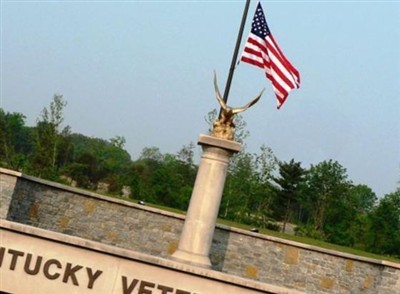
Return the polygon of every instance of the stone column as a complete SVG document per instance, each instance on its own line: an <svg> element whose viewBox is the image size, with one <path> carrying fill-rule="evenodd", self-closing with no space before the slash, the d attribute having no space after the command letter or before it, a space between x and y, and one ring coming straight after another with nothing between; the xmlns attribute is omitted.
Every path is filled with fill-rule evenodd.
<svg viewBox="0 0 400 294"><path fill-rule="evenodd" d="M183 229L180 239L177 251L172 255L172 259L183 262L207 268L211 268L211 263L209 257L209 253L211 246L217 217L219 209L225 181L229 160L232 155L240 151L241 145L236 142L205 135L200 135L198 144L202 146L203 152L192 194Z"/></svg>

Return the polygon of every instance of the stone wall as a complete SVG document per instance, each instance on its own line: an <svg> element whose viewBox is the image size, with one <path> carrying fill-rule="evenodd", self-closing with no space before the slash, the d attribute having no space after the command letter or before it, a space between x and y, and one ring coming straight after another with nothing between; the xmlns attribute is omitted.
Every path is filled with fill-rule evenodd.
<svg viewBox="0 0 400 294"><path fill-rule="evenodd" d="M9 170L5 170L1 168L0 169L0 219L5 219L7 216L9 209L10 204L16 185L17 180L21 177L21 173Z"/></svg>
<svg viewBox="0 0 400 294"><path fill-rule="evenodd" d="M8 170L0 169L0 199L1 203L0 218L95 241L160 257L167 258L176 250L183 225L184 216L108 197L19 174ZM387 294L400 293L400 264L354 256L349 254L342 253L224 226L217 226L210 255L214 270L263 282L311 293L378 293Z"/></svg>

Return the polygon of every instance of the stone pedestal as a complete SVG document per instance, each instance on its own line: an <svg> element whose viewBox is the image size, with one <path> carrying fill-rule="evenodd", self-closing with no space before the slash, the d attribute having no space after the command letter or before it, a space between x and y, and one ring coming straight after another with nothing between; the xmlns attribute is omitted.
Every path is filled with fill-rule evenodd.
<svg viewBox="0 0 400 294"><path fill-rule="evenodd" d="M215 226L221 200L230 157L235 153L240 151L241 145L236 142L205 135L200 135L198 144L202 146L203 152L185 221L182 233L177 251L172 256L173 259L183 262L207 268L211 267L209 256L209 252L211 247Z"/></svg>

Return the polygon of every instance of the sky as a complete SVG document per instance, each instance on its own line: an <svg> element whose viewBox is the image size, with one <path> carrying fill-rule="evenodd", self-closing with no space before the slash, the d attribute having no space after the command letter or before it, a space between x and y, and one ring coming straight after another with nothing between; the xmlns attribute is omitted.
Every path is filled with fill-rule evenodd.
<svg viewBox="0 0 400 294"><path fill-rule="evenodd" d="M26 117L26 123L33 126L44 107L48 107L54 94L61 94L68 103L64 111L65 122L74 132L105 139L122 136L126 139L125 147L133 159L137 159L143 148L156 146L164 153L176 153L185 145L197 141L199 134L207 134L208 126L204 119L208 112L219 107L213 88L213 71L217 72L220 90L224 89L244 7L245 1L28 1L1 0L1 106L5 111L23 113ZM293 158L307 168L325 160L334 159L347 169L348 176L354 183L367 185L380 197L395 190L400 184L400 1L261 1L270 30L286 56L301 74L301 88L292 92L280 110L276 110L276 100L270 84L262 70L242 62L236 68L228 102L232 106L243 106L262 90L266 89L260 101L243 114L250 135L246 140L246 151L258 154L262 145L269 146L280 161L289 161ZM240 49L244 46L257 2L252 0Z"/></svg>

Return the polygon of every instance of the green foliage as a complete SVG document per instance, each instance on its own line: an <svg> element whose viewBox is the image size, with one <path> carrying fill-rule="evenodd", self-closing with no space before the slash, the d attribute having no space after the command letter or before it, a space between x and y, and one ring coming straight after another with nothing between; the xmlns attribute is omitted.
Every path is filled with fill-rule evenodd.
<svg viewBox="0 0 400 294"><path fill-rule="evenodd" d="M330 210L330 208L341 206L341 200L346 196L345 194L350 186L350 183L347 179L346 169L341 166L337 161L329 160L320 163L316 165L312 165L307 175L307 200L308 212L315 229L321 233L323 233L328 217L331 222L336 216L340 218L340 214L337 214L337 211Z"/></svg>
<svg viewBox="0 0 400 294"><path fill-rule="evenodd" d="M277 232L281 231L281 227L277 224L269 221L267 223L266 221L264 228L268 230L277 231Z"/></svg>
<svg viewBox="0 0 400 294"><path fill-rule="evenodd" d="M274 177L273 180L279 187L274 199L274 214L275 218L283 221L282 232L285 232L286 224L289 221L295 222L296 211L300 210L301 194L304 190L305 178L305 170L301 166L301 162L295 162L293 158L289 163L285 162L279 162L279 173L280 177Z"/></svg>
<svg viewBox="0 0 400 294"><path fill-rule="evenodd" d="M269 183L276 165L276 159L271 149L265 146L261 146L261 155L247 153L243 151L237 154L232 158L227 177L219 215L223 218L252 225L259 227L266 227L270 222L270 208L274 190L273 186Z"/></svg>
<svg viewBox="0 0 400 294"><path fill-rule="evenodd" d="M316 230L313 225L306 224L306 225L303 224L298 226L295 229L295 235L304 237L308 237L313 239L322 240L324 239L324 235L319 231Z"/></svg>
<svg viewBox="0 0 400 294"><path fill-rule="evenodd" d="M192 142L191 142L187 145L183 146L179 152L177 154L177 159L189 165L194 165L194 152L195 144Z"/></svg>
<svg viewBox="0 0 400 294"><path fill-rule="evenodd" d="M349 245L360 248L365 250L367 246L367 228L369 224L369 216L375 205L377 200L376 194L366 185L354 185L350 187L348 196L349 200L345 208L346 212L347 210L348 224L346 230L352 237L351 241L352 241Z"/></svg>
<svg viewBox="0 0 400 294"><path fill-rule="evenodd" d="M27 165L27 154L31 153L33 148L32 143L32 138L31 129L25 126L25 116L20 113L7 113L0 107L0 163L1 165L9 168L18 170L25 169Z"/></svg>
<svg viewBox="0 0 400 294"><path fill-rule="evenodd" d="M385 197L380 200L378 205L375 207L370 215L370 226L368 232L368 240L367 249L372 252L376 253L385 254L400 258L400 188L396 192L385 195Z"/></svg>
<svg viewBox="0 0 400 294"><path fill-rule="evenodd" d="M56 180L59 166L57 161L60 147L62 141L63 135L67 135L69 128L62 133L61 126L64 119L63 114L63 109L67 104L62 95L54 95L49 107L49 109L45 107L42 111L41 117L39 118L35 129L34 150L32 162L32 169L36 175L45 177L49 179Z"/></svg>
<svg viewBox="0 0 400 294"><path fill-rule="evenodd" d="M71 138L74 148L73 158L77 159L86 153L90 153L97 159L98 163L101 167L107 171L113 170L119 173L125 171L129 165L131 160L130 156L128 152L112 142L97 138L92 138L84 136L80 134L72 134Z"/></svg>
<svg viewBox="0 0 400 294"><path fill-rule="evenodd" d="M118 148L123 149L126 142L126 139L122 136L116 136L114 137L109 140L112 145Z"/></svg>
<svg viewBox="0 0 400 294"><path fill-rule="evenodd" d="M306 169L293 159L289 162L279 162L270 148L263 145L257 153L249 153L245 149L231 158L219 215L225 221L239 222L245 226L279 231L281 228L276 221L283 221L283 232L288 222L296 224L295 232L300 238L307 237L320 240L315 243L324 241L400 258L400 189L378 200L374 192L366 185L354 185L349 179L345 168L334 160L323 161ZM161 205L184 211L188 206L197 171L197 167L194 161L195 144L191 143L185 145L175 154L162 154L158 147L144 147L139 158L133 161L128 153L124 148L126 141L123 136L116 136L108 140L72 133L69 127L63 127L63 110L66 104L61 95L55 95L48 108L44 108L34 128L26 126L24 114L17 113L9 113L0 108L0 166L22 171L26 173L92 190L107 186L107 192L113 195L120 195L124 187L130 187L130 198L144 201L152 205ZM236 117L236 139L242 141L249 135L242 117ZM211 125L218 113L215 109L206 119Z"/></svg>
<svg viewBox="0 0 400 294"><path fill-rule="evenodd" d="M178 209L186 210L189 202L196 173L197 167L192 163L193 159L192 148L189 144L189 149L186 145L179 151L177 156L169 154L162 155L158 148L153 147L143 149L140 158L132 164L130 171L128 175L131 189L131 197L153 203L174 207Z"/></svg>

